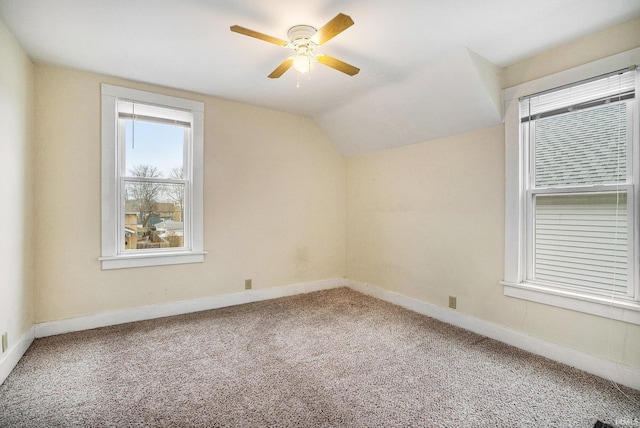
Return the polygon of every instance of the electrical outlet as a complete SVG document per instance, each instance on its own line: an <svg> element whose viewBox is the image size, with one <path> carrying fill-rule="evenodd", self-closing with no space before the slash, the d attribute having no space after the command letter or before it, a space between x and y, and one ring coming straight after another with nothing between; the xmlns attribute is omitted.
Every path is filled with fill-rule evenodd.
<svg viewBox="0 0 640 428"><path fill-rule="evenodd" d="M245 289L247 289L247 290L252 288L252 279L245 279Z"/></svg>
<svg viewBox="0 0 640 428"><path fill-rule="evenodd" d="M2 334L2 351L4 354L8 348L8 333L6 332Z"/></svg>
<svg viewBox="0 0 640 428"><path fill-rule="evenodd" d="M456 296L449 296L449 308L456 309L457 304L457 300Z"/></svg>

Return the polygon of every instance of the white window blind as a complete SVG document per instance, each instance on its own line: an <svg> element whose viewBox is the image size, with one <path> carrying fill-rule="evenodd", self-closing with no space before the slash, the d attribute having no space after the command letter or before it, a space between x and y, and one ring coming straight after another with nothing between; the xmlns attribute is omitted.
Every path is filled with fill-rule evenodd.
<svg viewBox="0 0 640 428"><path fill-rule="evenodd" d="M523 139L529 153L526 196L528 209L526 220L528 224L527 280L540 283L595 293L613 293L626 296L632 293L633 271L633 225L629 222L634 218L633 193L633 163L630 156L633 127L632 114L637 72L633 68L611 73L591 80L522 98L520 104Z"/></svg>
<svg viewBox="0 0 640 428"><path fill-rule="evenodd" d="M563 195L536 195L535 227L535 279L562 285L583 287L588 289L612 291L620 293L626 293L628 273L626 195L618 193L601 194Z"/></svg>
<svg viewBox="0 0 640 428"><path fill-rule="evenodd" d="M630 68L610 73L596 78L548 91L523 97L520 104L520 114L523 121L571 111L578 109L591 107L600 103L605 103L614 100L623 100L632 97L635 91L635 66Z"/></svg>
<svg viewBox="0 0 640 428"><path fill-rule="evenodd" d="M186 111L148 104L126 100L119 99L117 103L118 115L119 119L133 119L141 121L145 121L155 123L161 123L175 125L190 128L193 118L191 111Z"/></svg>

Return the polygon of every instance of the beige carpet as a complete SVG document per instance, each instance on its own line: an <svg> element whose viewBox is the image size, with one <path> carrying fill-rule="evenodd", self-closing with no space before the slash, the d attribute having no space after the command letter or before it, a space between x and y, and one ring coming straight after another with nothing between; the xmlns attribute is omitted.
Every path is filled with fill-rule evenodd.
<svg viewBox="0 0 640 428"><path fill-rule="evenodd" d="M597 419L622 427L640 425L640 392L616 386L605 380L361 294L346 288L341 288L263 302L40 339L36 340L0 389L0 427L112 427L143 426L199 427L330 427L592 427Z"/></svg>

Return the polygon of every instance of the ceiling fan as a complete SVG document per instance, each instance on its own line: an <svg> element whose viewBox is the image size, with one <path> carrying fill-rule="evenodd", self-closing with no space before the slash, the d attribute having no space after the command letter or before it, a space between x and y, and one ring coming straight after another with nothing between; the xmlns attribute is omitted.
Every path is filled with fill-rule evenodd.
<svg viewBox="0 0 640 428"><path fill-rule="evenodd" d="M359 73L360 69L328 55L313 52L316 47L322 45L352 25L354 21L347 15L340 13L318 30L310 25L297 25L290 28L287 34L289 41L277 38L236 25L230 27L231 31L262 40L294 50L294 55L283 61L268 77L273 78L278 78L293 66L296 71L302 73L309 72L312 62L317 62L352 76Z"/></svg>

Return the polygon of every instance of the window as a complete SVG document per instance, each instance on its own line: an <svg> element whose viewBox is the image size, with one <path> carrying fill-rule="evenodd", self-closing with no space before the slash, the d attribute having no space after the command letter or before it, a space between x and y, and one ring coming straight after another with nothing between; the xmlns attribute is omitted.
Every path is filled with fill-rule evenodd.
<svg viewBox="0 0 640 428"><path fill-rule="evenodd" d="M202 163L203 141L203 103L103 84L102 91L102 258L103 269L200 262L204 259L202 235Z"/></svg>
<svg viewBox="0 0 640 428"><path fill-rule="evenodd" d="M508 110L506 121L507 162L505 288L506 295L628 321L640 324L639 237L640 146L638 135L639 117L636 94L638 72L632 67L555 88L544 87L544 80L536 83L543 90L532 95L516 96L536 85L504 91Z"/></svg>

